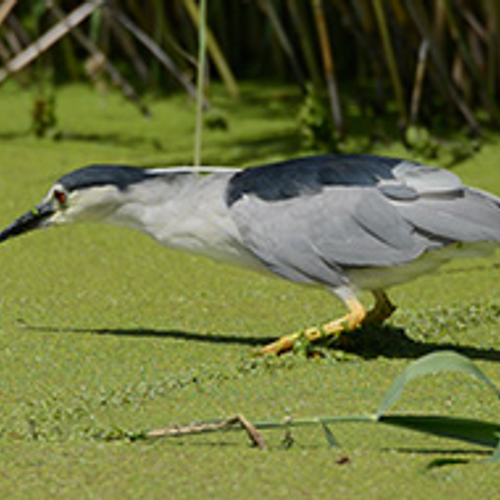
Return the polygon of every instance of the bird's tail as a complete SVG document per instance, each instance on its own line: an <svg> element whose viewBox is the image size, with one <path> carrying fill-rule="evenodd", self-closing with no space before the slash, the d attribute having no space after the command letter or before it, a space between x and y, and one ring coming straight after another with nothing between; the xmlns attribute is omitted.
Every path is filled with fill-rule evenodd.
<svg viewBox="0 0 500 500"><path fill-rule="evenodd" d="M453 194L449 197L443 197L423 196L409 206L399 207L400 213L416 230L433 240L440 241L444 244L463 243L500 243L500 198L493 195L474 188L465 187L459 192Z"/></svg>
<svg viewBox="0 0 500 500"><path fill-rule="evenodd" d="M485 201L487 200L491 206L496 207L496 217L495 214L495 210L492 211L491 218L488 222L490 223L493 230L493 241L496 241L500 243L500 198L488 192L475 188L468 188L470 192L474 194Z"/></svg>

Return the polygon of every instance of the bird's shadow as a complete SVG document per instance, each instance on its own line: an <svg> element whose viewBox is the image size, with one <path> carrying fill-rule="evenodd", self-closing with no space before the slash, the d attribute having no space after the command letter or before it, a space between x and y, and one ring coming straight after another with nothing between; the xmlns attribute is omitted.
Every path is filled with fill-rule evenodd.
<svg viewBox="0 0 500 500"><path fill-rule="evenodd" d="M390 359L415 359L435 351L444 350L452 350L472 359L500 362L500 350L493 348L484 348L447 342L443 343L417 340L408 336L403 328L391 326L374 327L366 328L347 333L331 345L331 349L339 350L368 359L383 357ZM126 337L173 339L191 342L250 346L256 349L276 340L276 337L248 336L232 334L205 334L178 330L143 328L69 328L42 326L23 325L26 330L45 332L51 332L121 336Z"/></svg>
<svg viewBox="0 0 500 500"><path fill-rule="evenodd" d="M357 355L366 359L372 359L378 357L384 357L390 359L414 359L439 350L452 350L471 359L500 362L500 350L493 348L482 348L471 345L467 345L448 342L441 342L417 340L407 335L405 329L388 325L375 328L371 327L351 332L340 339L340 348L346 352Z"/></svg>
<svg viewBox="0 0 500 500"><path fill-rule="evenodd" d="M24 324L22 326L25 330L42 332L59 333L92 334L103 336L109 335L113 336L147 338L154 338L171 339L202 343L246 345L252 347L257 347L276 340L276 338L270 337L260 337L236 335L226 335L209 333L205 334L180 330L170 329L136 328L73 328L46 326L39 326Z"/></svg>

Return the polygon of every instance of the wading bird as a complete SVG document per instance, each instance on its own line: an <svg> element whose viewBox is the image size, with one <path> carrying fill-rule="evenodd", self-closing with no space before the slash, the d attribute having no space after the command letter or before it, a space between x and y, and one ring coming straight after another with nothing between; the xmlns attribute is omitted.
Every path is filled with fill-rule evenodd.
<svg viewBox="0 0 500 500"><path fill-rule="evenodd" d="M282 338L262 349L262 354L287 352L302 337L310 341L334 337L363 325L382 323L395 310L384 290L432 271L455 257L481 256L494 251L500 241L500 197L463 185L456 175L448 171L404 160L370 155L320 155L246 169L200 168L143 169L130 166L94 165L82 168L64 176L55 183L41 203L21 217L0 233L0 242L38 228L88 221L112 223L144 232L166 247L201 254L226 262L261 271L268 271L297 283L320 286L336 295L347 307L347 314L318 328L314 327ZM359 290L370 290L376 299L373 309L368 313L357 296Z"/></svg>

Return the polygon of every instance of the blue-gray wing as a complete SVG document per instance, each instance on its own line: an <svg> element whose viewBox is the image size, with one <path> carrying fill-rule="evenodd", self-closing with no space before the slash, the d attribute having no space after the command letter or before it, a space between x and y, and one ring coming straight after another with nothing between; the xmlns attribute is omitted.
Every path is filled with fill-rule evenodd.
<svg viewBox="0 0 500 500"><path fill-rule="evenodd" d="M360 155L346 156L326 155L249 169L235 175L228 186L227 199L231 215L246 246L273 271L289 279L301 282L320 282L333 286L341 285L344 280L343 270L351 268L396 266L410 262L425 252L453 242L486 241L500 241L500 199L463 186L458 177L447 171L396 159Z"/></svg>

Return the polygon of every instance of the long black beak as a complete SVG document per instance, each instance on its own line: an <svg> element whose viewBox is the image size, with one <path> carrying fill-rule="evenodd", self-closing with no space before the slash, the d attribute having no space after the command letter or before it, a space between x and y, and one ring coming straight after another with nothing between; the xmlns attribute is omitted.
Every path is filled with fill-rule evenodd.
<svg viewBox="0 0 500 500"><path fill-rule="evenodd" d="M42 202L31 211L28 212L19 218L0 233L0 243L1 243L13 237L15 237L33 230L47 225L48 218L55 212L51 202Z"/></svg>

